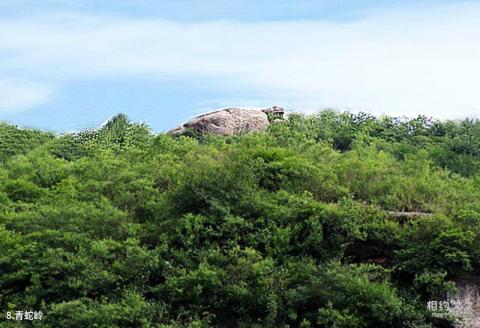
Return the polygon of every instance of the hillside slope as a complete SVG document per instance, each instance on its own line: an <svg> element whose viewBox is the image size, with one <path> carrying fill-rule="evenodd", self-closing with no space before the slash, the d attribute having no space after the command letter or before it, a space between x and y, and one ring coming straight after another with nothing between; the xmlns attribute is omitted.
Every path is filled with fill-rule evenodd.
<svg viewBox="0 0 480 328"><path fill-rule="evenodd" d="M325 111L311 116L290 115L284 123L270 125L266 132L226 137L207 135L172 137L165 134L152 135L147 126L129 122L125 115L118 115L100 129L62 136L19 130L7 125L0 125L0 307L8 311L41 310L44 316L36 327L162 327L430 327L450 325L448 317L435 317L427 308L427 302L444 300L455 279L480 273L480 121L440 122L422 117L412 120ZM429 215L395 215L391 212L421 212Z"/></svg>

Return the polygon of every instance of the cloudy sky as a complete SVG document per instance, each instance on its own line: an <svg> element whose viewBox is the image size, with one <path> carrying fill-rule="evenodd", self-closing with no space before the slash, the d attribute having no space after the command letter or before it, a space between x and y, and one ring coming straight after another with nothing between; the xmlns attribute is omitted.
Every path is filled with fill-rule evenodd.
<svg viewBox="0 0 480 328"><path fill-rule="evenodd" d="M164 131L200 112L230 106L251 108L281 105L289 110L309 112L328 107L344 110L369 112L377 115L412 116L422 114L443 118L480 117L480 1L369 1L336 0L324 1L302 0L162 0L0 0L0 119L23 126L44 128L60 132L73 131L97 126L114 114L124 112L133 120L146 122L156 131Z"/></svg>

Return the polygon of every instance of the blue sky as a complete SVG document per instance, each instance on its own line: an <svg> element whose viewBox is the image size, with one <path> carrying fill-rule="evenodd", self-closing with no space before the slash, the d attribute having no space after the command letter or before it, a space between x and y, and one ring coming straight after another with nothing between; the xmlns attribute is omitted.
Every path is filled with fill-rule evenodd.
<svg viewBox="0 0 480 328"><path fill-rule="evenodd" d="M309 1L305 0L243 1L212 0L198 1L179 0L175 1L125 0L121 1L25 0L0 0L0 119L23 126L42 128L60 132L76 131L97 126L116 113L125 112L131 119L148 123L154 131L164 131L201 112L229 106L251 108L281 105L292 111L312 112L325 107L354 111L366 111L377 115L412 116L424 114L444 119L478 116L480 112L480 94L477 89L480 84L480 5L478 1Z"/></svg>

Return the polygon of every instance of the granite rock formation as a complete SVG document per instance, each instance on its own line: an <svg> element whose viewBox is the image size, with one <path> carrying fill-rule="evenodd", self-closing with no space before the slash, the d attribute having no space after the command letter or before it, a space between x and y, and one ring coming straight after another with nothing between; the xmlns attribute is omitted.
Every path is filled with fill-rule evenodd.
<svg viewBox="0 0 480 328"><path fill-rule="evenodd" d="M200 134L209 133L228 136L237 134L262 131L266 129L270 123L269 116L276 118L282 118L284 111L282 107L274 106L270 108L259 110L254 110L234 108L228 108L200 115L188 121L177 128L167 132L172 135L180 135L189 131L193 131Z"/></svg>

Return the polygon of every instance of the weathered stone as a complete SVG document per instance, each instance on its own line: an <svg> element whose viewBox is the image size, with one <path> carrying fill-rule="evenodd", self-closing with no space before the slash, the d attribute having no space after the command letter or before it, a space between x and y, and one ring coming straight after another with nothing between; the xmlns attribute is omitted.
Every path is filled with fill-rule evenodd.
<svg viewBox="0 0 480 328"><path fill-rule="evenodd" d="M459 279L455 282L458 292L453 295L449 295L448 299L451 304L449 309L452 314L461 318L461 321L456 323L454 326L460 328L476 328L480 327L480 277L476 276Z"/></svg>
<svg viewBox="0 0 480 328"><path fill-rule="evenodd" d="M204 114L196 117L190 120L179 127L168 132L169 134L176 135L183 134L189 130L199 133L209 133L227 136L251 132L257 132L265 130L270 125L268 114L278 117L282 117L284 112L283 108L276 106L261 110L253 110L234 108L228 108L221 110Z"/></svg>
<svg viewBox="0 0 480 328"><path fill-rule="evenodd" d="M393 218L398 219L403 219L405 220L417 218L424 217L432 216L433 214L432 213L420 212L414 212L394 211L387 211L388 215Z"/></svg>

